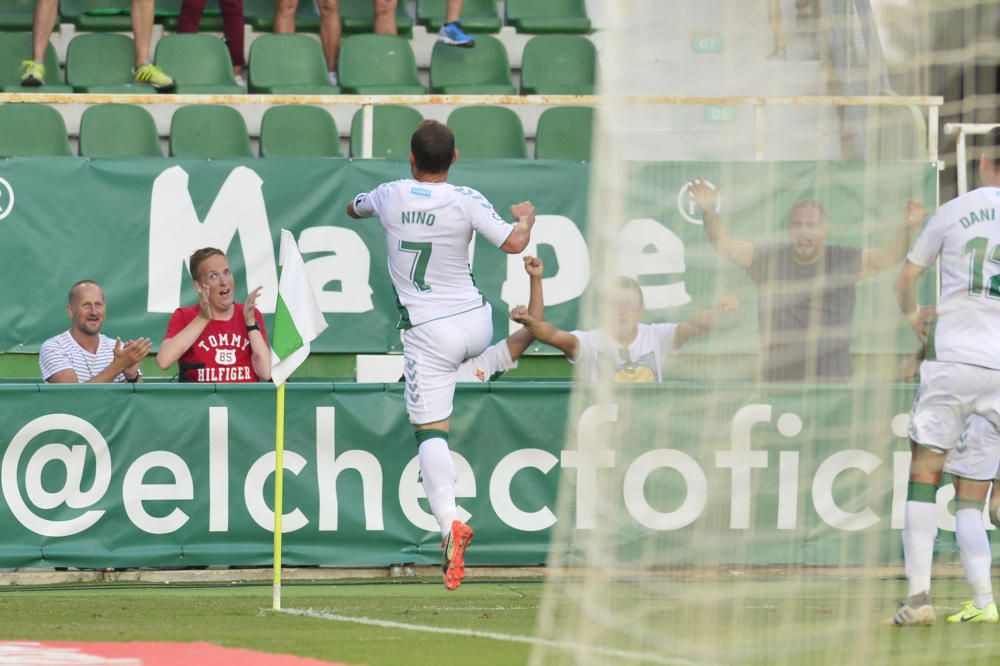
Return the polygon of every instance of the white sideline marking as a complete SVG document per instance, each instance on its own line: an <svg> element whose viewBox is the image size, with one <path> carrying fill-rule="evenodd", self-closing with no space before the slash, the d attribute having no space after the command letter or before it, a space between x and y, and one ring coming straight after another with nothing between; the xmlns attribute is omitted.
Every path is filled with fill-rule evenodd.
<svg viewBox="0 0 1000 666"><path fill-rule="evenodd" d="M262 613L277 613L372 626L429 633L453 635L545 646L570 651L586 651L608 656L674 666L705 666L701 663L682 659L670 658L650 653L634 652L611 648L582 646L568 641L558 641L518 635L459 628L440 627L406 623L362 617L348 616L310 609L285 608L279 610L263 609Z"/></svg>

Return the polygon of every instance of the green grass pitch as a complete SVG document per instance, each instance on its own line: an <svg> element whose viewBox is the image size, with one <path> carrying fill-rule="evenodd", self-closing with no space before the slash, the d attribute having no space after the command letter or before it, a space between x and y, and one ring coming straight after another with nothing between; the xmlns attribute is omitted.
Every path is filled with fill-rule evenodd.
<svg viewBox="0 0 1000 666"><path fill-rule="evenodd" d="M0 588L0 639L67 641L207 641L222 645L372 666L485 666L527 663L532 644L487 637L488 632L532 641L544 586L538 580L469 581L453 594L445 591L438 580L408 579L404 581L293 583L283 587L283 606L287 609L312 609L340 617L382 621L384 626L260 612L272 604L269 584L115 584ZM654 663L745 664L906 664L910 666L994 663L1000 653L1000 625L946 626L943 616L959 607L968 590L962 579L935 582L935 602L939 610L938 624L932 628L896 629L875 622L887 618L905 585L899 580L850 581L752 580L735 582L675 580L622 585L606 610L616 614L615 604L643 608L644 623L657 628L659 644L675 646ZM648 647L610 632L599 632L608 648L647 652ZM605 655L599 663L646 663L641 659L615 658ZM560 604L559 613L576 613L568 599ZM411 627L430 627L447 633L415 632Z"/></svg>

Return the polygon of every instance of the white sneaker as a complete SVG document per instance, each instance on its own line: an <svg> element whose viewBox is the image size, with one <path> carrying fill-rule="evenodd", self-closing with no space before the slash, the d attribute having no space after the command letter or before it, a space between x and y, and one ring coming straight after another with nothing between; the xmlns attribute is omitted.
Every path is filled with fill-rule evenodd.
<svg viewBox="0 0 1000 666"><path fill-rule="evenodd" d="M923 592L912 596L902 603L891 619L891 624L901 627L914 626L932 626L936 620L936 614L929 593Z"/></svg>
<svg viewBox="0 0 1000 666"><path fill-rule="evenodd" d="M247 88L247 82L244 74L234 74L234 82L241 87L245 89Z"/></svg>
<svg viewBox="0 0 1000 666"><path fill-rule="evenodd" d="M328 77L331 85L335 86L339 86L338 75L337 77L337 72L333 71L328 73Z"/></svg>

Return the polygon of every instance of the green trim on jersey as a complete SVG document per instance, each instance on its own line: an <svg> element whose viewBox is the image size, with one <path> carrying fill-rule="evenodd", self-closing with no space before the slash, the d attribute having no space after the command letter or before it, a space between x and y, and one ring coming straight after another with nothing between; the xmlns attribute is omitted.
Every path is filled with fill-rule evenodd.
<svg viewBox="0 0 1000 666"><path fill-rule="evenodd" d="M956 513L961 510L966 509L973 509L981 512L985 506L985 500L978 500L962 498L957 498L955 501L955 509Z"/></svg>
<svg viewBox="0 0 1000 666"><path fill-rule="evenodd" d="M415 431L415 436L418 446L429 439L438 438L442 438L447 442L449 438L449 434L448 431L437 429L424 429Z"/></svg>
<svg viewBox="0 0 1000 666"><path fill-rule="evenodd" d="M406 330L413 327L408 310L401 302L394 285L392 287L397 309L399 313L399 320L394 328L401 330Z"/></svg>

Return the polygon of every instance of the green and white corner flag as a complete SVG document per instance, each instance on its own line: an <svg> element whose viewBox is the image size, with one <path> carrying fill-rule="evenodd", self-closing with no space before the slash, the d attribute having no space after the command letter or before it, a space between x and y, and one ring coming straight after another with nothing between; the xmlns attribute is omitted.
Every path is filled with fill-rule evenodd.
<svg viewBox="0 0 1000 666"><path fill-rule="evenodd" d="M306 271L304 263L292 233L282 228L280 236L279 262L281 269L271 345L272 367L272 381L277 386L282 385L287 379L308 357L310 350L310 342L319 336L327 327L325 317L320 309Z"/></svg>

